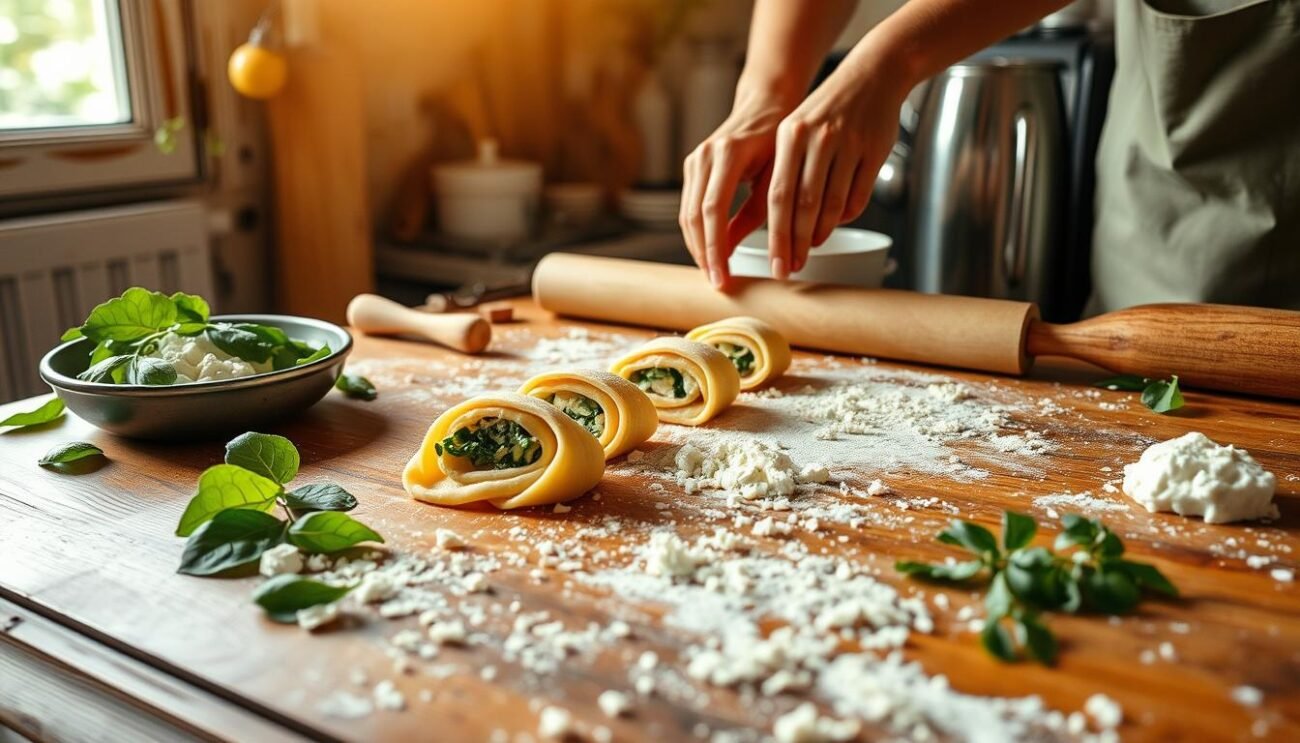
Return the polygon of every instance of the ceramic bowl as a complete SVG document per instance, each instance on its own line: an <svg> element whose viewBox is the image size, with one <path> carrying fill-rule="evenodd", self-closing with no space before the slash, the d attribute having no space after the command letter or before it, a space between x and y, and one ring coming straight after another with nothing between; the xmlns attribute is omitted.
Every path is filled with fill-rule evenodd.
<svg viewBox="0 0 1300 743"><path fill-rule="evenodd" d="M291 337L314 345L327 344L333 351L326 357L301 366L234 379L165 386L123 385L80 381L75 376L86 369L95 343L86 338L61 344L46 354L40 363L40 376L52 387L70 411L99 428L129 438L178 440L222 437L250 430L304 411L330 392L352 348L352 337L340 326L314 319L275 315L227 315L212 318L222 322L250 322L278 327Z"/></svg>
<svg viewBox="0 0 1300 743"><path fill-rule="evenodd" d="M791 280L847 285L869 288L879 288L891 269L888 253L893 241L888 235L872 231L850 228L837 228L821 246L812 248L803 269L791 275ZM757 230L742 240L729 261L732 275L765 278L771 277L767 230Z"/></svg>

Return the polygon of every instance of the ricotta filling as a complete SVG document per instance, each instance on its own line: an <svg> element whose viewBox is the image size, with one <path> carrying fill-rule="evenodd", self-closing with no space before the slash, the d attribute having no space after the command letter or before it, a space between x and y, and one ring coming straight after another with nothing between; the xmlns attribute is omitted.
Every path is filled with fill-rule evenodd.
<svg viewBox="0 0 1300 743"><path fill-rule="evenodd" d="M582 426L598 438L605 432L605 417L604 412L598 403L581 394L561 391L551 395L548 401Z"/></svg>
<svg viewBox="0 0 1300 743"><path fill-rule="evenodd" d="M1137 462L1124 467L1123 492L1151 512L1169 511L1185 516L1202 516L1205 523L1222 523L1263 518L1276 518L1279 512L1272 501L1276 486L1276 476L1264 470L1244 449L1218 444L1199 432L1192 432L1183 436L1153 445L1146 449Z"/></svg>
<svg viewBox="0 0 1300 743"><path fill-rule="evenodd" d="M638 369L631 375L631 381L638 385L647 394L673 400L677 400L692 397L698 388L698 382L689 374L684 374L677 369L666 367L650 367L643 369Z"/></svg>
<svg viewBox="0 0 1300 743"><path fill-rule="evenodd" d="M227 353L211 342L206 335L183 336L170 331L158 339L156 347L147 356L164 360L173 366L177 374L175 385L246 377L271 371L271 364L249 362Z"/></svg>

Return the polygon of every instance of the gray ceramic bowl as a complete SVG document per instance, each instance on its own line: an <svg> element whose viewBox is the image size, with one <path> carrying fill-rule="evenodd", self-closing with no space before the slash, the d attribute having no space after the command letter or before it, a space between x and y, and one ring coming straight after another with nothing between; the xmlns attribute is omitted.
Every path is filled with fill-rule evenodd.
<svg viewBox="0 0 1300 743"><path fill-rule="evenodd" d="M212 319L225 322L250 322L278 327L294 338L314 345L327 344L333 351L328 357L297 367L234 379L168 386L125 385L85 382L75 377L87 368L93 343L86 338L65 343L48 352L40 363L40 374L73 413L102 429L126 437L148 439L188 439L222 437L302 412L323 398L330 391L352 347L352 337L340 326L314 319L275 315L224 315Z"/></svg>

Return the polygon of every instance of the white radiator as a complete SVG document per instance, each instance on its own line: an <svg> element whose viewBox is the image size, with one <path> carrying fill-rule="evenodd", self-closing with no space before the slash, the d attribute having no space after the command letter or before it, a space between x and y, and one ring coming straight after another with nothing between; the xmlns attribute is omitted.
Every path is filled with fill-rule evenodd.
<svg viewBox="0 0 1300 743"><path fill-rule="evenodd" d="M49 391L38 376L38 360L57 343L62 331L81 322L94 306L134 285L165 292L182 291L212 297L212 274L205 210L199 201L182 200L0 221L0 403Z"/></svg>

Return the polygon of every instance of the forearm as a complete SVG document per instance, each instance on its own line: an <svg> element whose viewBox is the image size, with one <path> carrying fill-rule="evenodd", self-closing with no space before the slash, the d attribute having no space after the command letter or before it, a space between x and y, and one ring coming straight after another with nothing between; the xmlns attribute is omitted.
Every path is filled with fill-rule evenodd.
<svg viewBox="0 0 1300 743"><path fill-rule="evenodd" d="M737 90L738 103L748 95L775 96L787 101L791 108L801 100L827 53L857 5L857 0L756 0L751 23L745 64Z"/></svg>
<svg viewBox="0 0 1300 743"><path fill-rule="evenodd" d="M870 31L850 52L843 67L849 72L884 73L898 82L904 94L917 84L974 53L1030 25L1044 16L1068 4L1068 0L911 0Z"/></svg>

